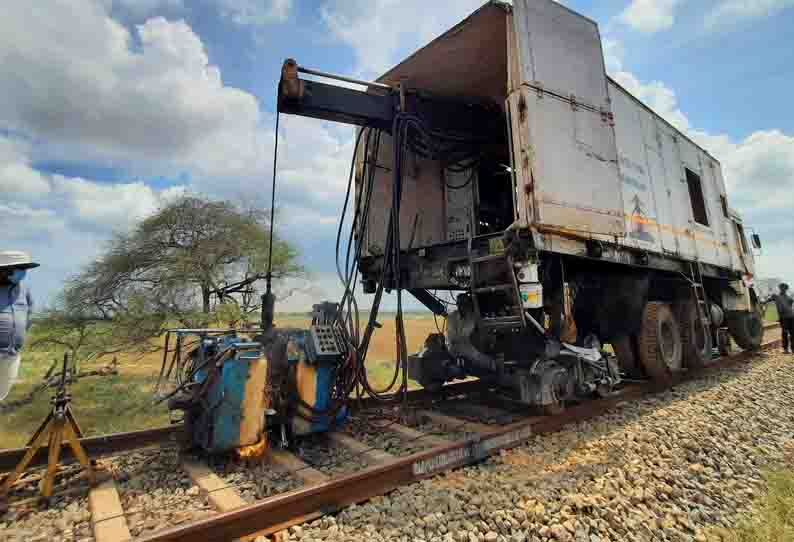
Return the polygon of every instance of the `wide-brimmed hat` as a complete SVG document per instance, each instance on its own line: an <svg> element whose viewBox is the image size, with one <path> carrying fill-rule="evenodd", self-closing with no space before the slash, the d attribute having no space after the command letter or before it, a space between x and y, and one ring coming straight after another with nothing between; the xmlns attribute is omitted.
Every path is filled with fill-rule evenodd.
<svg viewBox="0 0 794 542"><path fill-rule="evenodd" d="M28 269L38 267L40 264L33 262L30 254L22 251L0 251L0 269L9 268Z"/></svg>

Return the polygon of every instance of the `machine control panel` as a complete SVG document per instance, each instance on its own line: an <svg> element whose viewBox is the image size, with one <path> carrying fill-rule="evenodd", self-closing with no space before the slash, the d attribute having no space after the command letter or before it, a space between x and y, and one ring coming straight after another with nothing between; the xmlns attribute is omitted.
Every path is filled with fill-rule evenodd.
<svg viewBox="0 0 794 542"><path fill-rule="evenodd" d="M344 342L339 331L332 325L312 325L310 328L310 339L309 343L310 357L317 361L327 362L336 361L345 353Z"/></svg>

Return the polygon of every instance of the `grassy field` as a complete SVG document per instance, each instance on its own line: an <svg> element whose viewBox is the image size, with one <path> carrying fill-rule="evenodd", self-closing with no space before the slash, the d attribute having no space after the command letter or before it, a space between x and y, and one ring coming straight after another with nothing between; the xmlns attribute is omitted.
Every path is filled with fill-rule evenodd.
<svg viewBox="0 0 794 542"><path fill-rule="evenodd" d="M774 303L770 303L767 307L764 317L766 321L778 321L778 314Z"/></svg>
<svg viewBox="0 0 794 542"><path fill-rule="evenodd" d="M119 375L83 378L71 386L72 407L84 433L90 435L142 429L163 425L169 422L167 410L162 406L152 406L152 393L161 364L162 352L144 356L118 355ZM41 392L32 403L9 411L0 412L0 448L22 447L50 409L50 392ZM379 320L383 327L375 332L367 361L372 381L375 386L385 386L391 378L395 356L394 316L384 315ZM46 351L24 350L18 383L12 389L7 401L12 401L23 397L38 384L54 360L63 358L63 350L54 349ZM406 339L409 352L417 351L428 334L437 330L431 315L406 314ZM298 315L283 315L276 320L279 327L307 327L311 321L306 317ZM103 366L111 360L107 359L81 366L83 371Z"/></svg>
<svg viewBox="0 0 794 542"><path fill-rule="evenodd" d="M728 542L780 542L794 540L794 470L788 467L767 472L765 476L767 486L766 493L756 501L750 514L744 519L733 530L716 530L713 538Z"/></svg>

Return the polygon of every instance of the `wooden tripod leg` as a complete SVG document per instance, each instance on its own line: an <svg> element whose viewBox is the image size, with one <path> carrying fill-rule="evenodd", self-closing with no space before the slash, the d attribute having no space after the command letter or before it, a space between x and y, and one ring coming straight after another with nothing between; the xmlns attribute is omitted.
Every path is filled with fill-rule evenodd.
<svg viewBox="0 0 794 542"><path fill-rule="evenodd" d="M66 415L70 421L71 424L78 439L84 436L78 423L76 419L72 413L71 409L67 404L66 409Z"/></svg>
<svg viewBox="0 0 794 542"><path fill-rule="evenodd" d="M42 435L47 433L48 426L54 416L51 411L42 423L31 437L26 445L27 446L32 446L35 441L39 440Z"/></svg>
<svg viewBox="0 0 794 542"><path fill-rule="evenodd" d="M78 460L86 472L90 485L96 484L96 479L95 472L88 456L82 447L79 442L79 429L70 411L67 411L66 422L64 426L64 438L72 450L74 455Z"/></svg>
<svg viewBox="0 0 794 542"><path fill-rule="evenodd" d="M28 450L16 467L14 471L7 476L0 490L0 497L5 495L10 491L12 486L19 478L44 442L49 436L51 432L53 419L51 414L39 428L32 439Z"/></svg>
<svg viewBox="0 0 794 542"><path fill-rule="evenodd" d="M64 431L65 420L62 418L54 420L49 443L48 458L48 462L45 476L43 482L41 493L44 498L48 498L52 496L55 476L57 471L61 445Z"/></svg>

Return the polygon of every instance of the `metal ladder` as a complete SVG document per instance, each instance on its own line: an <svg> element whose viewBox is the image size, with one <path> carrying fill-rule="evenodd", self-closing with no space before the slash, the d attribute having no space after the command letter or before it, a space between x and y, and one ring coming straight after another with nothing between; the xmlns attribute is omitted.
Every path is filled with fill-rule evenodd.
<svg viewBox="0 0 794 542"><path fill-rule="evenodd" d="M702 324L707 330L711 324L710 311L703 283L701 268L699 262L689 262L690 274L689 281L697 303L698 316Z"/></svg>
<svg viewBox="0 0 794 542"><path fill-rule="evenodd" d="M468 251L470 270L470 291L473 303L475 320L478 326L485 329L512 328L518 326L527 326L526 317L523 308L518 283L515 275L512 257L505 251L502 238L491 235L486 236L470 237L468 241ZM509 300L515 303L509 307L511 314L499 316L482 316L479 295L495 293L500 291L505 291ZM499 262L510 278L508 282L489 284L481 284L480 275L480 266Z"/></svg>

